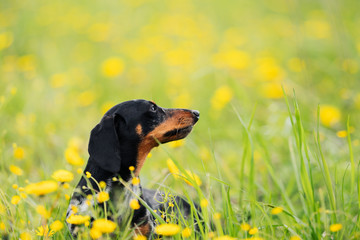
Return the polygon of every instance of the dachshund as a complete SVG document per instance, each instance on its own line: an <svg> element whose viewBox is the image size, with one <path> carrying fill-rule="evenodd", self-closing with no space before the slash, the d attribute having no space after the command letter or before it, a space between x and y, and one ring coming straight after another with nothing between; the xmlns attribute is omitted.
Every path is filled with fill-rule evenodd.
<svg viewBox="0 0 360 240"><path fill-rule="evenodd" d="M152 237L156 223L155 218L146 207L141 204L139 209L133 210L129 207L130 201L134 198L133 193L137 194L149 207L157 212L164 210L163 205L165 194L158 191L142 188L140 184L132 184L133 177L138 177L148 154L155 147L161 144L185 138L191 132L193 127L199 119L200 114L197 110L163 108L150 101L139 99L124 102L112 107L103 117L91 132L88 148L89 158L83 173L90 173L92 178L86 178L84 174L78 184L71 198L66 218L68 219L72 214L92 215L87 196L100 191L99 187L94 178L98 183L102 181L106 183L105 191L109 194L110 200L115 208L115 212L111 220L116 221L120 226L131 221L131 226L135 228L138 234L148 237ZM176 195L174 200L181 210L182 215L186 218L191 215L191 208L190 203ZM71 234L76 237L79 229L76 225L67 223ZM122 184L130 185L131 191ZM120 177L123 182L113 180ZM90 203L94 205L94 200Z"/></svg>

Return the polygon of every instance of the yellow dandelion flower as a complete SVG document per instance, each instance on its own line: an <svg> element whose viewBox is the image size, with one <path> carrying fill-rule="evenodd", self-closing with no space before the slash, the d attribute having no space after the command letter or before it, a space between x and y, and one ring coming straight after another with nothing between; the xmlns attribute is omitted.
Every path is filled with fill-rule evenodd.
<svg viewBox="0 0 360 240"><path fill-rule="evenodd" d="M117 104L113 102L108 102L104 103L101 107L101 111L102 115L103 115L114 106Z"/></svg>
<svg viewBox="0 0 360 240"><path fill-rule="evenodd" d="M55 221L50 225L50 229L54 231L54 232L58 232L59 231L62 229L63 229L64 225L61 221L57 220Z"/></svg>
<svg viewBox="0 0 360 240"><path fill-rule="evenodd" d="M251 229L251 225L247 223L242 223L240 226L240 228L244 231L249 231Z"/></svg>
<svg viewBox="0 0 360 240"><path fill-rule="evenodd" d="M104 189L106 186L106 182L102 181L100 181L99 184L100 188Z"/></svg>
<svg viewBox="0 0 360 240"><path fill-rule="evenodd" d="M103 62L101 67L102 73L104 76L109 77L114 77L118 76L122 74L124 70L124 64L123 60L117 57L111 57L113 58L109 58Z"/></svg>
<svg viewBox="0 0 360 240"><path fill-rule="evenodd" d="M342 224L338 223L330 225L330 231L333 232L337 232L339 231L343 228Z"/></svg>
<svg viewBox="0 0 360 240"><path fill-rule="evenodd" d="M228 68L232 69L241 70L247 68L249 64L249 56L246 52L235 49L229 49L231 50L222 51L214 55L213 59L213 63L216 67L223 68Z"/></svg>
<svg viewBox="0 0 360 240"><path fill-rule="evenodd" d="M174 174L176 175L174 176L179 175L180 171L179 170L173 161L169 158L168 160L167 158L167 165L170 172L170 173Z"/></svg>
<svg viewBox="0 0 360 240"><path fill-rule="evenodd" d="M66 200L70 200L70 195L66 194L65 193L65 198Z"/></svg>
<svg viewBox="0 0 360 240"><path fill-rule="evenodd" d="M129 202L129 206L133 209L136 210L140 208L140 205L137 199L133 199Z"/></svg>
<svg viewBox="0 0 360 240"><path fill-rule="evenodd" d="M23 193L20 193L20 197L23 199L26 199L27 198L27 194Z"/></svg>
<svg viewBox="0 0 360 240"><path fill-rule="evenodd" d="M21 192L25 191L25 188L23 187L19 187L19 191Z"/></svg>
<svg viewBox="0 0 360 240"><path fill-rule="evenodd" d="M223 235L225 236L222 236L214 238L214 240L235 240L236 238L231 237L227 235Z"/></svg>
<svg viewBox="0 0 360 240"><path fill-rule="evenodd" d="M150 152L147 156L147 158L151 158L152 157L152 153Z"/></svg>
<svg viewBox="0 0 360 240"><path fill-rule="evenodd" d="M112 181L116 182L114 181L118 181L119 180L115 177L113 177L112 180Z"/></svg>
<svg viewBox="0 0 360 240"><path fill-rule="evenodd" d="M69 182L73 180L74 176L72 172L65 170L59 170L55 171L52 175L52 179L53 177L56 181L63 182Z"/></svg>
<svg viewBox="0 0 360 240"><path fill-rule="evenodd" d="M200 202L200 206L204 208L208 206L209 204L208 200L206 199L202 199Z"/></svg>
<svg viewBox="0 0 360 240"><path fill-rule="evenodd" d="M202 184L202 182L200 178L197 174L194 173L189 170L186 170L187 174L189 175L191 180L195 181L195 183L199 186L203 185ZM193 186L193 184L189 181L188 181L186 176L183 173L182 175L183 179L188 185Z"/></svg>
<svg viewBox="0 0 360 240"><path fill-rule="evenodd" d="M82 174L83 172L84 171L80 168L78 168L77 171L78 174Z"/></svg>
<svg viewBox="0 0 360 240"><path fill-rule="evenodd" d="M50 180L46 180L48 181L42 181L37 183L33 183L28 185L25 187L25 191L29 194L33 194L39 196L51 193L57 190L58 188L58 183L54 181Z"/></svg>
<svg viewBox="0 0 360 240"><path fill-rule="evenodd" d="M68 147L65 151L65 158L68 163L75 166L80 166L84 164L84 159L80 157L79 153L77 149L77 148L72 147Z"/></svg>
<svg viewBox="0 0 360 240"><path fill-rule="evenodd" d="M323 20L316 20L312 19L305 22L304 27L305 33L310 37L318 39L324 39L330 37L331 33L331 28L328 22Z"/></svg>
<svg viewBox="0 0 360 240"><path fill-rule="evenodd" d="M66 221L71 224L79 225L84 224L90 220L90 216L76 215L71 215Z"/></svg>
<svg viewBox="0 0 360 240"><path fill-rule="evenodd" d="M18 185L17 184L13 184L12 187L12 188L16 190L17 188L18 190Z"/></svg>
<svg viewBox="0 0 360 240"><path fill-rule="evenodd" d="M185 139L180 139L182 140L173 141L168 144L171 148L177 148L183 146L185 143Z"/></svg>
<svg viewBox="0 0 360 240"><path fill-rule="evenodd" d="M341 114L340 110L336 107L331 105L324 105L320 107L320 122L324 125L328 127L331 127L338 123L341 119Z"/></svg>
<svg viewBox="0 0 360 240"><path fill-rule="evenodd" d="M50 230L48 225L45 225L45 227L43 226L38 227L36 233L39 236L49 237L53 235L55 232L52 230Z"/></svg>
<svg viewBox="0 0 360 240"><path fill-rule="evenodd" d="M15 146L17 147L14 147L13 151L13 155L15 158L20 160L24 158L25 154L25 150L21 147Z"/></svg>
<svg viewBox="0 0 360 240"><path fill-rule="evenodd" d="M3 230L3 232L6 228L6 226L4 222L0 222L0 230Z"/></svg>
<svg viewBox="0 0 360 240"><path fill-rule="evenodd" d="M87 178L91 178L91 173L87 171L86 173L85 173Z"/></svg>
<svg viewBox="0 0 360 240"><path fill-rule="evenodd" d="M32 237L30 233L28 232L24 232L20 234L20 239L23 240L32 240Z"/></svg>
<svg viewBox="0 0 360 240"><path fill-rule="evenodd" d="M301 240L301 238L299 236L295 235L296 236L292 236L291 235L290 240Z"/></svg>
<svg viewBox="0 0 360 240"><path fill-rule="evenodd" d="M192 52L188 50L184 49L175 49L165 52L164 57L164 61L167 65L172 66L191 65L191 64L193 61L194 57Z"/></svg>
<svg viewBox="0 0 360 240"><path fill-rule="evenodd" d="M219 213L214 213L213 218L215 220L219 220L221 218L221 214Z"/></svg>
<svg viewBox="0 0 360 240"><path fill-rule="evenodd" d="M57 73L52 76L50 81L52 89L53 88L59 88L65 85L65 84L67 80L66 74L61 73Z"/></svg>
<svg viewBox="0 0 360 240"><path fill-rule="evenodd" d="M276 207L272 209L271 208L271 213L272 215L276 215L282 213L283 212L283 208L281 207Z"/></svg>
<svg viewBox="0 0 360 240"><path fill-rule="evenodd" d="M84 107L88 106L92 104L96 98L96 95L94 91L89 90L87 91L81 92L77 97L77 101L79 105L79 106Z"/></svg>
<svg viewBox="0 0 360 240"><path fill-rule="evenodd" d="M261 94L266 98L273 99L278 99L283 97L283 93L282 88L280 83L276 82L268 82L270 83L266 83L259 89L261 90Z"/></svg>
<svg viewBox="0 0 360 240"><path fill-rule="evenodd" d="M233 97L233 93L232 89L228 86L220 86L215 92L212 98L211 99L211 104L212 108L216 110L220 110L224 108L226 104L228 104L232 98Z"/></svg>
<svg viewBox="0 0 360 240"><path fill-rule="evenodd" d="M285 74L282 68L280 67L275 59L271 57L264 57L266 58L262 58L258 59L258 66L255 71L256 71L255 74L259 76L260 79L267 81L278 81L283 79Z"/></svg>
<svg viewBox="0 0 360 240"><path fill-rule="evenodd" d="M193 186L192 184L187 178L184 174L180 174L180 172L179 170L173 161L169 158L168 160L167 158L167 165L170 172L171 173L173 174L176 179L180 178L185 181L188 185ZM191 180L195 181L195 183L199 186L201 186L202 182L198 175L188 170L186 170L187 174L189 175Z"/></svg>
<svg viewBox="0 0 360 240"><path fill-rule="evenodd" d="M191 236L192 232L193 231L189 228L187 227L183 229L181 235L182 233L182 237L186 238Z"/></svg>
<svg viewBox="0 0 360 240"><path fill-rule="evenodd" d="M17 92L17 88L16 87L12 87L10 91L11 95L15 95Z"/></svg>
<svg viewBox="0 0 360 240"><path fill-rule="evenodd" d="M68 142L68 146L69 148L73 148L74 150L79 151L82 149L83 141L81 138L77 137L71 137Z"/></svg>
<svg viewBox="0 0 360 240"><path fill-rule="evenodd" d="M0 51L9 47L12 43L14 38L12 33L10 32L4 32L0 34Z"/></svg>
<svg viewBox="0 0 360 240"><path fill-rule="evenodd" d="M91 40L97 42L103 42L107 40L108 39L111 28L111 27L110 23L95 23L91 25L88 31L88 35Z"/></svg>
<svg viewBox="0 0 360 240"><path fill-rule="evenodd" d="M254 227L250 229L249 232L250 235L254 235L258 233L258 228Z"/></svg>
<svg viewBox="0 0 360 240"><path fill-rule="evenodd" d="M343 138L347 137L347 131L345 130L340 130L342 131L338 131L336 134L339 138Z"/></svg>
<svg viewBox="0 0 360 240"><path fill-rule="evenodd" d="M90 237L93 239L97 239L101 237L102 236L102 232L94 228L91 228L90 231Z"/></svg>
<svg viewBox="0 0 360 240"><path fill-rule="evenodd" d="M65 183L62 185L64 189L69 189L70 187L71 186L67 183Z"/></svg>
<svg viewBox="0 0 360 240"><path fill-rule="evenodd" d="M134 171L135 169L135 167L134 166L130 166L129 169L130 171Z"/></svg>
<svg viewBox="0 0 360 240"><path fill-rule="evenodd" d="M20 70L25 72L28 71L34 71L35 69L36 64L36 60L34 55L26 55L19 57L17 61L18 67Z"/></svg>
<svg viewBox="0 0 360 240"><path fill-rule="evenodd" d="M11 165L10 164L9 169L13 174L20 176L23 175L23 170L17 166L13 165Z"/></svg>
<svg viewBox="0 0 360 240"><path fill-rule="evenodd" d="M180 230L180 226L175 224L161 224L155 227L155 233L159 235L168 236L172 236L178 234Z"/></svg>
<svg viewBox="0 0 360 240"><path fill-rule="evenodd" d="M135 235L133 238L133 240L147 240L147 237L142 235Z"/></svg>
<svg viewBox="0 0 360 240"><path fill-rule="evenodd" d="M140 179L138 177L134 177L133 179L132 177L132 184L135 186L140 184Z"/></svg>
<svg viewBox="0 0 360 240"><path fill-rule="evenodd" d="M105 219L98 219L93 222L93 228L98 230L99 231L103 233L111 233L116 230L117 225L113 221Z"/></svg>
<svg viewBox="0 0 360 240"><path fill-rule="evenodd" d="M73 205L71 207L72 212L75 214L79 211L78 210L77 206Z"/></svg>
<svg viewBox="0 0 360 240"><path fill-rule="evenodd" d="M50 212L46 210L46 208L42 205L38 205L36 208L36 212L42 216L42 217L46 219L50 218L51 214Z"/></svg>
<svg viewBox="0 0 360 240"><path fill-rule="evenodd" d="M109 200L109 194L106 192L102 191L98 193L97 197L97 201L100 203L101 203L105 202Z"/></svg>
<svg viewBox="0 0 360 240"><path fill-rule="evenodd" d="M11 200L11 204L16 205L20 202L21 198L20 196L16 195L14 196L13 196Z"/></svg>

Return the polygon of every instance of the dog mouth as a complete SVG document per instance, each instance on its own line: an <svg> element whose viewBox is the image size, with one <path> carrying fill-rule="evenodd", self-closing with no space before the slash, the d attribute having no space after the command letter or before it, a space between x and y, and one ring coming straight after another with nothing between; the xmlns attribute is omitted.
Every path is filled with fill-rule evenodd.
<svg viewBox="0 0 360 240"><path fill-rule="evenodd" d="M192 131L193 125L190 125L185 127L171 130L167 132L163 135L164 139L165 140L161 142L163 143L169 142L171 141L178 140L184 138Z"/></svg>

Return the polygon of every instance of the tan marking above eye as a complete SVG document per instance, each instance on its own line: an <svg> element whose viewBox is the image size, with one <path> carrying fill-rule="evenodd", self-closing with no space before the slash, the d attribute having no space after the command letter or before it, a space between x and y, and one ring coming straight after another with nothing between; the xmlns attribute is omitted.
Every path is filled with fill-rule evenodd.
<svg viewBox="0 0 360 240"><path fill-rule="evenodd" d="M135 129L137 134L140 135L142 135L142 128L141 124L138 124Z"/></svg>

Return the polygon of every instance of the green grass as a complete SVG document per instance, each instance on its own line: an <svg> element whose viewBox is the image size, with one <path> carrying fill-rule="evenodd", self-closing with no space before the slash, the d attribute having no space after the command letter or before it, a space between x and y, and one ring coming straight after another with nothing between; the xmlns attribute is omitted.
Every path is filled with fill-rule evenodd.
<svg viewBox="0 0 360 240"><path fill-rule="evenodd" d="M76 170L85 166L73 166L66 161L66 150L73 149L86 162L88 156L87 145L90 132L108 107L126 100L140 98L154 100L159 106L198 109L201 113L200 119L181 147L167 144L153 150L140 173L143 187L158 189L171 195L178 194L197 204L206 198L208 206L202 206L203 224L197 234L192 234L188 239L206 239L210 236L230 236L236 239L256 238L269 239L290 239L293 235L304 239L357 239L360 235L360 182L359 147L360 93L359 72L360 38L358 10L360 2L354 0L332 1L238 1L166 1L158 0L102 1L1 1L0 16L0 210L0 235L16 239L26 231L36 240L36 229L59 220L64 223L68 200L80 176ZM52 179L51 175L58 169L66 169L75 174L68 188L61 187L56 191L41 197L29 194L16 205L11 203L12 198L21 193L19 188L35 182ZM169 157L193 186L170 174L166 162ZM133 231L126 225L114 231L119 239L133 239ZM65 227L54 234L53 239L70 239ZM180 222L181 228L193 226L180 215L178 220L169 213L173 222ZM46 219L35 210L39 204L52 213ZM202 181L201 187L197 185L186 170L192 170ZM18 166L23 172L19 177L9 170L11 165ZM341 223L342 229L333 233L329 227ZM259 230L252 236L244 224ZM89 239L89 229L84 228L84 239ZM283 208L280 214L271 214L278 207ZM179 233L173 239L183 239Z"/></svg>

